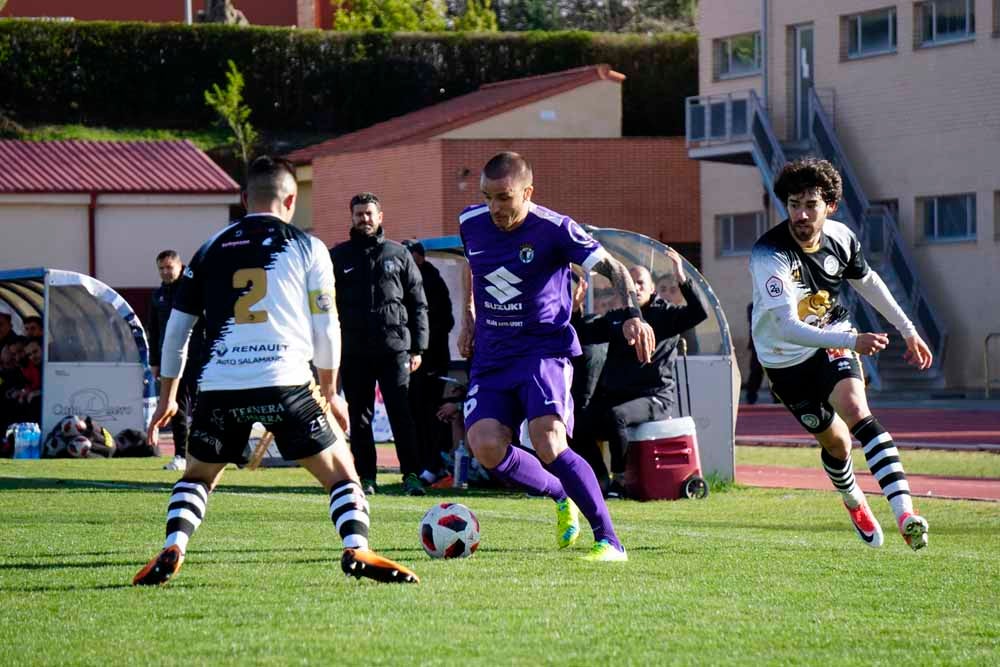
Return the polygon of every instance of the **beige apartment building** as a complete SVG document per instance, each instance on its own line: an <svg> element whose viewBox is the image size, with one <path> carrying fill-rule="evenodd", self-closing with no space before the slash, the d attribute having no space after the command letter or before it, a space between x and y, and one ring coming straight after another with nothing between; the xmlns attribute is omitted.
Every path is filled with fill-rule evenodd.
<svg viewBox="0 0 1000 667"><path fill-rule="evenodd" d="M1000 0L700 0L698 17L700 95L687 101L688 156L700 161L703 271L717 291L740 349L745 351L748 334L746 307L751 299L748 265L750 245L761 232L784 219L784 207L768 193L782 161L808 153L831 159L845 175L845 196L835 217L858 231L869 257L937 354L934 368L922 378L902 365L899 339L871 368L873 389L889 394L911 390L982 392L985 382L1000 383L1000 338L986 344L988 334L1000 328ZM887 326L869 309L858 307L856 320L862 328ZM984 376L988 358L993 378Z"/></svg>

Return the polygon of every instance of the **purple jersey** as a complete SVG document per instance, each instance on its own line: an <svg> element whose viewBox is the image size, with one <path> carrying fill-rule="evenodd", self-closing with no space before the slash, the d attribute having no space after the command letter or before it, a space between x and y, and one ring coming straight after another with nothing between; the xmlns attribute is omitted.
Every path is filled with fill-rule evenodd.
<svg viewBox="0 0 1000 667"><path fill-rule="evenodd" d="M473 296L476 315L474 365L481 368L503 365L515 358L569 357L580 354L580 346L570 322L571 308L571 263L579 264L589 271L602 255L600 244L571 218L532 203L526 219L514 231L506 232L495 227L486 204L467 207L460 216L460 233L473 278Z"/></svg>

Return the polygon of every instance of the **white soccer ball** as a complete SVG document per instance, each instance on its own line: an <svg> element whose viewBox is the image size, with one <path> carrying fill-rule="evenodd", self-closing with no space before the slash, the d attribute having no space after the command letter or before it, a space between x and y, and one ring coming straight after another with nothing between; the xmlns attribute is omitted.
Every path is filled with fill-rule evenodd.
<svg viewBox="0 0 1000 667"><path fill-rule="evenodd" d="M469 508L459 503L444 502L431 507L424 516L420 525L420 537L422 546L431 558L455 558L472 556L480 544L480 529L478 519Z"/></svg>
<svg viewBox="0 0 1000 667"><path fill-rule="evenodd" d="M78 458L86 458L90 453L92 446L92 442L86 437L82 435L76 435L66 441L66 448L67 452L71 457Z"/></svg>
<svg viewBox="0 0 1000 667"><path fill-rule="evenodd" d="M67 439L85 434L86 428L86 422L82 419L74 415L63 418L59 423L59 429L62 436Z"/></svg>

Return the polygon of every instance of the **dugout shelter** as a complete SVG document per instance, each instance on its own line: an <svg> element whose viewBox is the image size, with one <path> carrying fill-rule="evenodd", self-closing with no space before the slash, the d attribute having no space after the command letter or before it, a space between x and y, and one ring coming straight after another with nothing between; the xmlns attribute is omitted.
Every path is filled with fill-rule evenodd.
<svg viewBox="0 0 1000 667"><path fill-rule="evenodd" d="M148 361L148 344L143 326L131 307L119 294L99 280L76 272L45 268L23 269L0 271L0 311L11 313L15 331L21 334L23 317L38 316L43 320L42 408L41 425L43 437L55 427L59 420L68 415L89 416L113 433L129 428L144 431L156 402L155 387Z"/></svg>
<svg viewBox="0 0 1000 667"><path fill-rule="evenodd" d="M679 353L676 371L678 394L674 407L674 416L689 415L695 420L703 474L729 481L734 479L735 465L734 456L735 428L741 380L730 330L720 301L705 278L688 260L684 258L684 269L706 306L708 318L696 327L697 349L690 349L685 362ZM627 266L644 265L656 279L670 275L670 263L665 254L668 246L656 240L635 232L608 228L586 227L604 247ZM459 235L420 239L428 258L441 273L449 288L455 322L461 322L464 290L463 283L466 264ZM603 277L591 275L586 306L589 313L600 307ZM453 360L458 361L457 340L460 327L457 323L451 333L450 345Z"/></svg>

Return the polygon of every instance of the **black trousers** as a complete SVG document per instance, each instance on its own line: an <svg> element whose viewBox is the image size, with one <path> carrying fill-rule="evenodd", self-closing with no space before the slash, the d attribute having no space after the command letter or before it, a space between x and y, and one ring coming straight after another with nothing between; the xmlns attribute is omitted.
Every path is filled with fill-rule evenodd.
<svg viewBox="0 0 1000 667"><path fill-rule="evenodd" d="M375 384L379 384L394 438L397 454L403 475L411 473L419 474L418 449L414 424L409 405L409 352L404 351L376 354L344 354L341 363L342 382L349 412L351 448L359 476L366 480L376 480L377 459L371 420L374 416Z"/></svg>
<svg viewBox="0 0 1000 667"><path fill-rule="evenodd" d="M440 377L445 372L431 369L425 372L422 366L411 375L409 397L411 412L414 423L418 448L418 459L421 469L437 473L443 464L441 454L443 450L451 450L451 432L450 425L443 423L435 416L442 403L445 383Z"/></svg>
<svg viewBox="0 0 1000 667"><path fill-rule="evenodd" d="M607 471L596 440L606 439L609 445L612 473L625 473L625 456L628 446L628 427L647 422L665 419L669 416L671 403L666 395L643 396L629 399L619 396L611 396L598 392L582 414L583 423L578 422L574 427L574 447L591 465L599 478L607 478Z"/></svg>
<svg viewBox="0 0 1000 667"><path fill-rule="evenodd" d="M185 373L181 378L177 391L178 412L170 420L171 431L175 448L175 456L185 457L188 445L190 428L189 427L190 419L193 414L195 399L197 392L197 373L192 377Z"/></svg>

